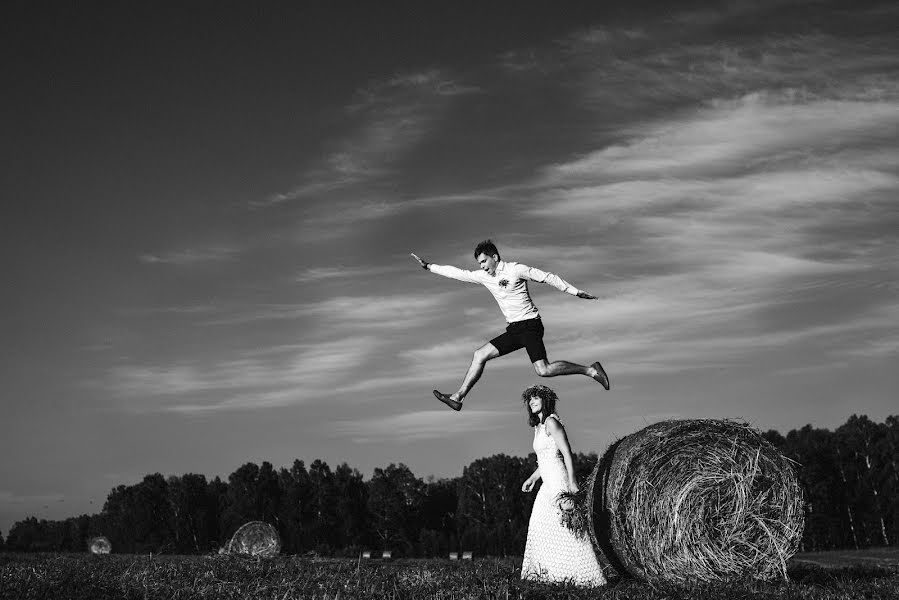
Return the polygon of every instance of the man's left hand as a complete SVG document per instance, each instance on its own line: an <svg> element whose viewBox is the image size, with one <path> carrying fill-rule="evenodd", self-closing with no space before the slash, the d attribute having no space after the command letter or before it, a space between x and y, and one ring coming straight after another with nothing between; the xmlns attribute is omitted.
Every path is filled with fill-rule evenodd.
<svg viewBox="0 0 899 600"><path fill-rule="evenodd" d="M425 261L419 257L414 253L410 253L411 256L420 263L420 265L422 268L427 270L430 263L426 261Z"/></svg>
<svg viewBox="0 0 899 600"><path fill-rule="evenodd" d="M589 299L593 300L597 299L597 297L589 293L584 291L581 291L577 293L577 297L584 299Z"/></svg>

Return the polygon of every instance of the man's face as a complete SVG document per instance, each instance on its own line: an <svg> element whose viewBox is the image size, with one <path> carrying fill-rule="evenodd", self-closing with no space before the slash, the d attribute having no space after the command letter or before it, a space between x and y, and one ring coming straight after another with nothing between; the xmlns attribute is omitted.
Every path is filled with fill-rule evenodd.
<svg viewBox="0 0 899 600"><path fill-rule="evenodd" d="M498 261L498 255L488 256L484 253L480 253L476 259L479 264L481 269L487 272L489 275L494 276L495 274Z"/></svg>

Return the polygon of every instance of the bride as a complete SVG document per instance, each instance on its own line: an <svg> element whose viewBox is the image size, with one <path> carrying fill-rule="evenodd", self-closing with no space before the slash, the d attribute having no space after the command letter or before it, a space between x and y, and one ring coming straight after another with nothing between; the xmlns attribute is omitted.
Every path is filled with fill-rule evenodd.
<svg viewBox="0 0 899 600"><path fill-rule="evenodd" d="M578 538L562 522L557 495L564 490L576 492L578 488L574 472L572 455L564 428L555 412L557 397L553 390L543 385L533 385L523 392L522 399L528 410L529 422L535 429L533 447L537 455L538 467L522 486L522 492L530 492L541 478L542 484L535 499L529 523L521 575L522 579L546 582L569 582L582 586L598 587L604 585L606 581L590 540Z"/></svg>

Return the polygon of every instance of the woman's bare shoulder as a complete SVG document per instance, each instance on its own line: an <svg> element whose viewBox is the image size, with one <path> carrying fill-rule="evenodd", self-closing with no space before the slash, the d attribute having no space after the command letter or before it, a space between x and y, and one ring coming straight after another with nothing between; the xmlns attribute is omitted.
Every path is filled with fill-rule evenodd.
<svg viewBox="0 0 899 600"><path fill-rule="evenodd" d="M564 431L564 427L561 422L557 416L553 414L547 417L544 422L546 427L547 431L554 433L560 431Z"/></svg>

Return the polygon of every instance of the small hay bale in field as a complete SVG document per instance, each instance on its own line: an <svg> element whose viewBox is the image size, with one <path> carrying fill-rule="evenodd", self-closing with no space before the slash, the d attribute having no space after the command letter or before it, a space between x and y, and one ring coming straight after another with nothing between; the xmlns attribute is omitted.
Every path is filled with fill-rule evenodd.
<svg viewBox="0 0 899 600"><path fill-rule="evenodd" d="M110 554L112 546L110 541L105 536L97 536L90 539L88 543L88 549L91 554Z"/></svg>
<svg viewBox="0 0 899 600"><path fill-rule="evenodd" d="M671 420L653 424L616 442L606 452L593 471L602 491L596 495L596 541L616 568L653 585L672 586L731 581L748 578L767 580L786 576L786 562L798 549L804 525L803 496L792 463L750 426L738 422L717 420Z"/></svg>
<svg viewBox="0 0 899 600"><path fill-rule="evenodd" d="M240 527L234 534L229 542L227 553L232 554L243 554L258 557L273 557L278 555L281 547L280 538L275 528L270 524L260 521L251 521Z"/></svg>

